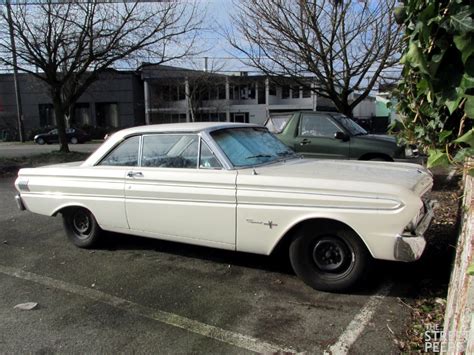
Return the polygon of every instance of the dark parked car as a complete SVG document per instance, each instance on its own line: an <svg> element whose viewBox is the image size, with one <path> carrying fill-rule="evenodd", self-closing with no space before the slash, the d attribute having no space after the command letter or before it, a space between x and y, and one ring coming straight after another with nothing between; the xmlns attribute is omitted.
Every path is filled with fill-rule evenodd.
<svg viewBox="0 0 474 355"><path fill-rule="evenodd" d="M275 133L280 140L295 151L309 158L350 159L360 160L407 161L420 162L418 151L415 145L404 147L397 145L395 137L387 135L378 135L370 134L353 120L339 113L327 112L295 112L295 113L275 115L268 119L265 125L271 132Z"/></svg>
<svg viewBox="0 0 474 355"><path fill-rule="evenodd" d="M66 128L66 134L68 141L72 144L83 143L90 140L90 136L87 133L80 129L74 128ZM48 144L55 143L59 142L58 129L54 129L46 133L39 134L34 137L34 140L36 143L41 145L46 143Z"/></svg>

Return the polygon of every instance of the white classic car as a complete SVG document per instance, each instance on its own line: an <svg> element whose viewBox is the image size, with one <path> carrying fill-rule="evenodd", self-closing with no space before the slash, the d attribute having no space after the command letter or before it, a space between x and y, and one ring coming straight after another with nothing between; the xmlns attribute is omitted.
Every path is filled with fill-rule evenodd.
<svg viewBox="0 0 474 355"><path fill-rule="evenodd" d="M314 160L302 159L261 126L248 124L222 123L193 123L186 124L154 125L125 129L115 133L84 162L20 169L15 185L18 192L16 199L20 209L51 216L62 215L66 232L70 240L79 247L93 247L99 239L103 230L225 249L269 255L278 246L286 246L295 273L313 288L328 291L342 291L354 286L367 271L371 258L388 260L413 261L420 257L426 245L423 235L433 217L433 205L423 197L432 188L432 176L424 167L412 164L375 162Z"/></svg>

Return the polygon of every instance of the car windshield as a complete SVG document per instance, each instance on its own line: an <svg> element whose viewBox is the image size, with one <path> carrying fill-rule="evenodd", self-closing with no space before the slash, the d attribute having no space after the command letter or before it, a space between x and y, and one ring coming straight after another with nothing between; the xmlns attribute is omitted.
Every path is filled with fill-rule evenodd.
<svg viewBox="0 0 474 355"><path fill-rule="evenodd" d="M248 128L238 128L222 129L210 133L212 137L233 165L235 167L248 167L277 161L297 157L295 153L281 142L265 128L253 127Z"/></svg>
<svg viewBox="0 0 474 355"><path fill-rule="evenodd" d="M345 129L349 131L349 133L353 136L363 135L367 135L368 133L367 131L350 118L342 115L333 115L333 118L337 120L338 123L342 125Z"/></svg>

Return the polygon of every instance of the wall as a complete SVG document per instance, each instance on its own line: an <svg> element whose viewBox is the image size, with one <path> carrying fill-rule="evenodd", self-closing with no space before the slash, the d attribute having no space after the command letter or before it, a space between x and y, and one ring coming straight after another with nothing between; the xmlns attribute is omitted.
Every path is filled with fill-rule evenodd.
<svg viewBox="0 0 474 355"><path fill-rule="evenodd" d="M118 104L119 123L121 127L126 127L144 123L143 86L139 77L131 72L119 72L111 71L102 74L99 80L92 84L79 99L77 103L89 103L89 112L93 125L95 122L95 104L100 103L114 102ZM21 94L25 132L40 127L39 109L39 105L51 103L51 100L47 93L48 88L41 82L30 75L26 74L20 74L19 79ZM6 121L14 123L16 128L16 109L15 94L12 74L0 74L0 123L6 124Z"/></svg>
<svg viewBox="0 0 474 355"><path fill-rule="evenodd" d="M465 173L464 182L464 190L463 205L461 210L462 216L462 221L461 232L458 241L456 252L456 257L450 281L448 295L444 327L444 335L443 352L451 354L458 353L474 354L474 276L467 275L467 269L470 264L474 262L474 219L473 212L474 194L473 192L474 178Z"/></svg>

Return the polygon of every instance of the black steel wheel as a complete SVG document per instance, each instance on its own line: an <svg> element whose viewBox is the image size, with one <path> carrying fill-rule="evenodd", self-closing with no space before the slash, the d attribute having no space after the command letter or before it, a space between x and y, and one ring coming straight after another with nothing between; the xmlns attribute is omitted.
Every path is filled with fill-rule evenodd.
<svg viewBox="0 0 474 355"><path fill-rule="evenodd" d="M83 248L88 248L96 245L102 231L98 225L96 219L90 211L84 208L78 207L80 208L67 209L63 214L63 222L68 238L77 246Z"/></svg>
<svg viewBox="0 0 474 355"><path fill-rule="evenodd" d="M342 226L329 224L328 226L320 227L315 230L310 230L313 228L305 228L299 231L296 235L290 246L290 260L295 273L307 284L313 288L319 290L333 292L344 291L350 289L358 283L364 275L367 269L370 258L369 254L365 246L358 236L350 229Z"/></svg>

